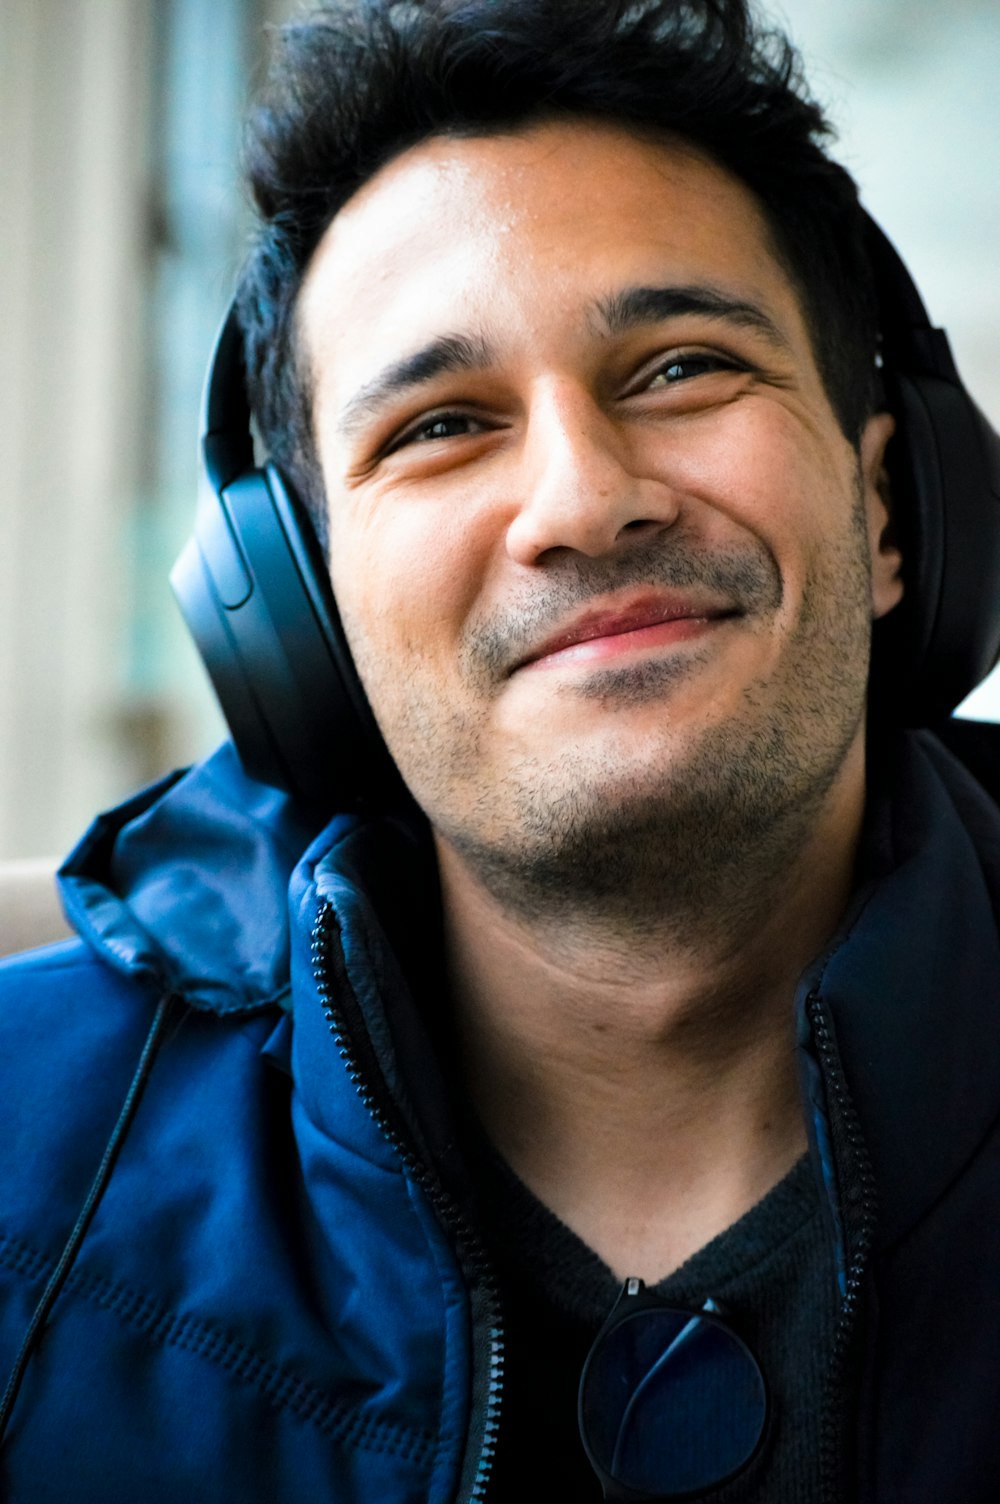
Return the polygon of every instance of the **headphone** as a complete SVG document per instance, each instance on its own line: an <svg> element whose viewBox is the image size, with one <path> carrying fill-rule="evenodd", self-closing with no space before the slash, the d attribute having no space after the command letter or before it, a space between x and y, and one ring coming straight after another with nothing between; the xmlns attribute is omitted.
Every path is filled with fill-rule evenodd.
<svg viewBox="0 0 1000 1504"><path fill-rule="evenodd" d="M211 356L202 403L200 448L202 460L194 530L170 574L172 589L208 672L245 772L252 778L294 794L302 803L322 809L345 808L368 798L396 797L403 788L371 711L347 646L321 549L305 509L274 464L255 465L241 332L234 302L224 318Z"/></svg>
<svg viewBox="0 0 1000 1504"><path fill-rule="evenodd" d="M406 796L374 718L343 633L325 561L306 511L274 464L255 465L241 334L234 305L223 322L209 365L201 418L202 469L194 532L172 571L171 584L209 674L246 773L322 810L370 801L384 808ZM888 407L898 424L886 456L893 490L893 524L902 553L905 589L902 602L875 625L868 707L873 721L920 726L943 720L1000 658L1000 437L966 393L944 332L932 326L911 276L885 234L866 215L866 230L880 316L882 373Z"/></svg>

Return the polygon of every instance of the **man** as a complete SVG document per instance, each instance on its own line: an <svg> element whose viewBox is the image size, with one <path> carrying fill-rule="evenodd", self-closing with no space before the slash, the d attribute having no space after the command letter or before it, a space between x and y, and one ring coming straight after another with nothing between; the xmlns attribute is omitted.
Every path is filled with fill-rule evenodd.
<svg viewBox="0 0 1000 1504"><path fill-rule="evenodd" d="M4 1481L11 1499L413 1500L620 1499L987 1501L1000 1475L992 1272L997 1254L997 809L935 737L894 730L890 692L868 704L872 627L901 607L907 526L878 372L876 300L853 183L821 153L822 116L800 91L786 45L752 30L742 4L445 3L343 6L293 27L248 150L262 228L239 297L253 405L266 443L314 518L352 662L406 793L376 776L330 790L334 821L243 776L230 751L100 821L63 871L64 900L84 939L6 968L9 1143Z"/></svg>

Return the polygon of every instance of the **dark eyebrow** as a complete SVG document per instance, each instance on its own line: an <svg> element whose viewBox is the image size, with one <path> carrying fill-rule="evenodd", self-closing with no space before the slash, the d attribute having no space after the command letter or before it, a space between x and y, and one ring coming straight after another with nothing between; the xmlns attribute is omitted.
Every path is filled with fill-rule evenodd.
<svg viewBox="0 0 1000 1504"><path fill-rule="evenodd" d="M404 392L427 383L442 373L483 369L495 359L495 352L485 336L474 337L447 335L435 340L421 349L394 362L365 384L344 404L337 422L342 436L349 437L365 422L371 420L388 401Z"/></svg>
<svg viewBox="0 0 1000 1504"><path fill-rule="evenodd" d="M595 306L598 316L611 334L621 334L640 326L683 315L698 315L727 321L759 332L772 344L784 350L789 350L789 340L772 318L757 304L736 298L708 286L654 287L639 286L626 289L599 300Z"/></svg>
<svg viewBox="0 0 1000 1504"><path fill-rule="evenodd" d="M724 320L760 331L774 346L788 350L788 340L773 320L757 304L734 298L708 286L640 287L627 288L600 300L593 306L601 322L610 334L622 334L636 327L683 315L699 315ZM445 335L391 364L357 390L341 409L337 425L343 437L351 437L366 422L372 420L391 399L429 382L443 373L484 369L496 360L496 350L486 336Z"/></svg>

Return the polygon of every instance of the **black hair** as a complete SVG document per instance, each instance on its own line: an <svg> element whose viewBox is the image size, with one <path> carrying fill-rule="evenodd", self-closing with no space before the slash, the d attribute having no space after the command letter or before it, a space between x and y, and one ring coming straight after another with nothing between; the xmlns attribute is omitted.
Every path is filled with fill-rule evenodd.
<svg viewBox="0 0 1000 1504"><path fill-rule="evenodd" d="M249 391L261 437L302 497L325 547L326 509L312 431L310 374L301 368L295 337L295 302L309 260L331 219L351 195L390 159L428 136L494 134L563 116L613 122L644 135L685 138L747 186L761 205L778 255L800 296L821 377L843 433L856 444L875 397L876 310L855 182L823 149L833 131L805 87L798 55L785 36L756 23L746 0L345 0L317 9L282 29L267 85L248 123L244 163L259 216L259 229L240 283L239 311L245 337Z"/></svg>

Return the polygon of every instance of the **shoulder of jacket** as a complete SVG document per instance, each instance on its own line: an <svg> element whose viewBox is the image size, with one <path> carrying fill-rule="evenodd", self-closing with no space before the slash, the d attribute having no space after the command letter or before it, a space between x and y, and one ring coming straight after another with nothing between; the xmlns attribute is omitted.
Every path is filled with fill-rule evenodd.
<svg viewBox="0 0 1000 1504"><path fill-rule="evenodd" d="M934 727L933 734L966 768L996 803L1000 805L1000 724L953 718Z"/></svg>
<svg viewBox="0 0 1000 1504"><path fill-rule="evenodd" d="M0 962L0 1139L12 1152L0 1156L0 1240L11 1236L46 1247L53 1228L73 1221L126 1101L163 996L150 978L121 973L103 963L83 941L69 941ZM160 1081L166 1052L180 1057L169 1070L170 1091L144 1092L141 1118L153 1142L171 1131L171 1124L203 1115L206 1100L222 1104L253 1095L254 1082L271 1075L262 1058L262 1048L280 1016L277 1009L229 1019L191 1014L181 1001L173 1006L151 1079Z"/></svg>

